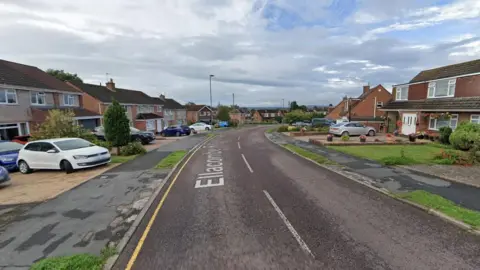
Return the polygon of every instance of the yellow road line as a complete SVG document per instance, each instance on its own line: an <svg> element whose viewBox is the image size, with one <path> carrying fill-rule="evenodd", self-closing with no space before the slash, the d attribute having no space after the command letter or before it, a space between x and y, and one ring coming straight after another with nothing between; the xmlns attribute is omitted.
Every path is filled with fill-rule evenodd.
<svg viewBox="0 0 480 270"><path fill-rule="evenodd" d="M178 177L183 170L186 165L198 150L204 145L210 141L215 138L215 135L204 142L196 149L192 153L184 163L179 170L161 199L155 210L144 231L125 269L126 270L131 270L142 248L143 244L146 239L159 211L163 205L163 204L171 189L175 183Z"/></svg>

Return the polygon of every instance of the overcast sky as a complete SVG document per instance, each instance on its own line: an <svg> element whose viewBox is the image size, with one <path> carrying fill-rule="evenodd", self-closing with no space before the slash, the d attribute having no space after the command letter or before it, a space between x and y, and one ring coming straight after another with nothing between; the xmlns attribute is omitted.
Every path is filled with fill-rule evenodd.
<svg viewBox="0 0 480 270"><path fill-rule="evenodd" d="M319 104L338 103L343 95L360 96L362 85L369 82L373 86L381 83L389 89L394 84L407 82L423 69L480 58L480 0L287 0L134 0L0 0L0 58L36 66L42 69L55 68L78 74L87 82L100 83L111 77L119 87L141 90L153 96L163 93L182 102L192 101L198 104L209 102L209 74L214 74L213 87L213 103L231 104L232 92L236 97L236 103L245 106L280 106L282 101L296 100L301 104Z"/></svg>

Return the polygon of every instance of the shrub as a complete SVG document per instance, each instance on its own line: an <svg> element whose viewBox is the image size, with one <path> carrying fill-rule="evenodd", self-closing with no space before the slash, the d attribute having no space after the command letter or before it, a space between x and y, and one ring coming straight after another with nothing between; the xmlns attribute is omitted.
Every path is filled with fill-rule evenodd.
<svg viewBox="0 0 480 270"><path fill-rule="evenodd" d="M450 136L452 133L452 129L449 127L442 127L439 129L440 135L440 142L443 144L450 144L449 140Z"/></svg>
<svg viewBox="0 0 480 270"><path fill-rule="evenodd" d="M113 146L118 147L122 146L127 145L130 140L130 131L129 120L126 115L123 107L115 100L113 100L112 105L110 105L104 115L104 122L105 136L107 140L111 142Z"/></svg>
<svg viewBox="0 0 480 270"><path fill-rule="evenodd" d="M385 165L408 165L415 164L416 162L414 159L407 157L389 156L391 157L386 157L380 160L382 161L379 161Z"/></svg>
<svg viewBox="0 0 480 270"><path fill-rule="evenodd" d="M126 156L141 154L143 154L147 152L146 150L140 142L132 142L120 148L120 151L121 155Z"/></svg>
<svg viewBox="0 0 480 270"><path fill-rule="evenodd" d="M437 154L433 159L435 164L451 165L455 165L453 164L460 165L464 165L471 164L471 161L469 161L469 158L464 155L462 155L461 151L460 153L456 151L452 150L442 150L441 153Z"/></svg>
<svg viewBox="0 0 480 270"><path fill-rule="evenodd" d="M94 138L94 135L89 132L79 125L75 124L75 114L70 110L65 111L55 109L49 110L46 119L43 123L39 125L36 131L32 132L31 141L42 139L60 138L71 137L76 137L83 138L90 141Z"/></svg>
<svg viewBox="0 0 480 270"><path fill-rule="evenodd" d="M480 140L480 124L476 124L467 122L462 122L450 136L449 140L452 145L457 149L464 150L468 150L472 147L475 142Z"/></svg>
<svg viewBox="0 0 480 270"><path fill-rule="evenodd" d="M279 132L288 132L289 128L288 126L281 126L276 130Z"/></svg>
<svg viewBox="0 0 480 270"><path fill-rule="evenodd" d="M342 137L341 135L341 140L344 141L349 141L350 137L349 135L343 135Z"/></svg>
<svg viewBox="0 0 480 270"><path fill-rule="evenodd" d="M103 141L96 139L91 141L89 141L96 145L102 147L107 148L110 152L112 149L112 145L111 143L107 141Z"/></svg>

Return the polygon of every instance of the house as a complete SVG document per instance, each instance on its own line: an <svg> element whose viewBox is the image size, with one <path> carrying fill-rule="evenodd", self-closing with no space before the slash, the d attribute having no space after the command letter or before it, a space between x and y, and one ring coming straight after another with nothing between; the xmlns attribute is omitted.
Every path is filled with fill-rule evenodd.
<svg viewBox="0 0 480 270"><path fill-rule="evenodd" d="M160 132L163 128L162 105L158 105L155 99L140 91L127 89L117 88L112 79L104 86L77 82L66 82L72 87L83 93L83 104L85 108L98 114L103 115L113 100L117 101L124 107L131 126L140 130L156 132Z"/></svg>
<svg viewBox="0 0 480 270"><path fill-rule="evenodd" d="M350 119L350 121L355 121L364 123L374 127L379 131L384 122L385 112L380 110L382 108L392 100L392 94L385 89L381 84L372 88L369 86L364 86L362 94L357 98L349 98L345 97L334 107L329 109L329 113L327 114L326 118L333 120L346 119Z"/></svg>
<svg viewBox="0 0 480 270"><path fill-rule="evenodd" d="M48 114L48 110L55 109L65 110L69 109L73 111L75 115L75 120L86 128L94 127L101 117L98 113L85 109L82 103L81 92L36 67L3 60L0 61L0 139L5 140L10 140L14 137L20 135L28 135L39 124L43 122Z"/></svg>
<svg viewBox="0 0 480 270"><path fill-rule="evenodd" d="M166 125L178 125L187 124L187 111L185 107L173 99L167 98L163 94L158 97L153 97L163 109L163 120Z"/></svg>
<svg viewBox="0 0 480 270"><path fill-rule="evenodd" d="M395 100L381 109L388 114L389 121L393 123L393 129L397 128L401 133L406 135L422 131L426 131L437 132L441 127L448 126L455 130L459 122L468 121L475 123L480 123L480 59L476 60L427 70L422 71L407 83L401 84L394 86L393 92Z"/></svg>
<svg viewBox="0 0 480 270"><path fill-rule="evenodd" d="M241 108L239 109L233 109L233 110L229 112L229 114L231 121L234 121L238 123L239 124L244 124L247 118L247 114L248 110L245 110Z"/></svg>
<svg viewBox="0 0 480 270"><path fill-rule="evenodd" d="M204 105L188 105L187 107L186 105L187 115L187 120L189 123L193 123L200 122L210 123L212 119L215 119L216 117L215 111L210 106Z"/></svg>
<svg viewBox="0 0 480 270"><path fill-rule="evenodd" d="M257 109L253 114L253 121L256 122L271 122L276 121L276 117L282 117L284 116L284 112L283 110L275 109Z"/></svg>

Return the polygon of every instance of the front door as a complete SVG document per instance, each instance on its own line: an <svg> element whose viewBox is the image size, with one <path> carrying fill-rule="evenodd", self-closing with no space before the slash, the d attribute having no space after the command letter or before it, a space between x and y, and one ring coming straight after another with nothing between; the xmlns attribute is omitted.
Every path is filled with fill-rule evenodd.
<svg viewBox="0 0 480 270"><path fill-rule="evenodd" d="M405 113L403 114L402 125L402 134L407 135L414 133L416 133L416 129L417 115L414 113Z"/></svg>
<svg viewBox="0 0 480 270"><path fill-rule="evenodd" d="M163 130L163 126L162 119L158 119L157 121L156 119L157 125L157 132L161 132Z"/></svg>

